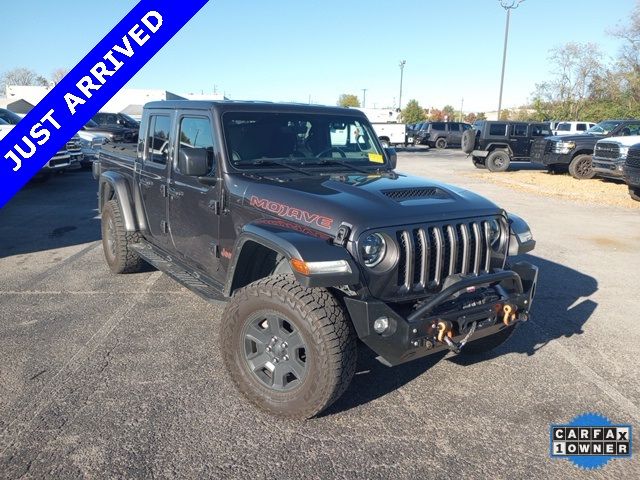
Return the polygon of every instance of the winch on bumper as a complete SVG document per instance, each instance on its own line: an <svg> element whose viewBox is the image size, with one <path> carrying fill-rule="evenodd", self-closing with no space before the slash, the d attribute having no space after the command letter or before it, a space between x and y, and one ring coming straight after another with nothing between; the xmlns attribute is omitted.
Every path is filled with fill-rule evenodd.
<svg viewBox="0 0 640 480"><path fill-rule="evenodd" d="M404 316L385 302L374 300L360 300L348 297L344 299L359 338L379 355L378 359L386 365L393 366L447 349L459 352L461 344L494 334L516 322L527 320L535 291L538 273L538 268L524 261L512 265L510 270L495 270L488 274L450 277L441 292L415 304L415 308Z"/></svg>

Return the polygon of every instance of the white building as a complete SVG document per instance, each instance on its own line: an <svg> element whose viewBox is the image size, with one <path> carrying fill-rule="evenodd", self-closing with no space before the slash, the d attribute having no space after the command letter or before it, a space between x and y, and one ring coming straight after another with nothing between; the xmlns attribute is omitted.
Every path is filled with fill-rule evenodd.
<svg viewBox="0 0 640 480"><path fill-rule="evenodd" d="M136 118L142 116L142 109L144 104L152 101L171 100L225 100L224 95L216 93L186 94L176 94L162 89L145 89L123 88L111 99L105 104L101 111L117 113L122 112ZM6 99L0 99L0 104L6 104L6 108L10 109L11 104L20 105L22 109L28 108L29 103L32 107L42 100L51 89L51 87L37 86L25 86L7 85L6 90Z"/></svg>

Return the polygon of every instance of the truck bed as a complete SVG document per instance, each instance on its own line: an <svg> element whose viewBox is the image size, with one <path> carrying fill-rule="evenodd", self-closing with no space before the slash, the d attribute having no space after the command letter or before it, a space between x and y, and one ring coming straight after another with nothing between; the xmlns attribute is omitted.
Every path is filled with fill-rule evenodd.
<svg viewBox="0 0 640 480"><path fill-rule="evenodd" d="M109 143L102 146L100 152L100 156L105 155L108 157L110 157L122 160L134 161L137 155L137 143Z"/></svg>

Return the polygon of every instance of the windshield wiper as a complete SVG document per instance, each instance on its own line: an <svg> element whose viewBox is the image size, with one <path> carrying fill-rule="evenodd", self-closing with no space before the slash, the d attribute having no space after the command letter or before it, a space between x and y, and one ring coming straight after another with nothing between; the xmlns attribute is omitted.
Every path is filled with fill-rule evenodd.
<svg viewBox="0 0 640 480"><path fill-rule="evenodd" d="M340 165L353 170L363 173L368 174L372 173L371 171L360 167L355 166L347 162L335 159L324 159L314 164L321 165ZM313 164L306 164L309 165L315 165Z"/></svg>
<svg viewBox="0 0 640 480"><path fill-rule="evenodd" d="M283 162L278 161L270 159L258 159L249 163L253 166L273 165L280 166L299 173L309 176L311 175L311 173Z"/></svg>

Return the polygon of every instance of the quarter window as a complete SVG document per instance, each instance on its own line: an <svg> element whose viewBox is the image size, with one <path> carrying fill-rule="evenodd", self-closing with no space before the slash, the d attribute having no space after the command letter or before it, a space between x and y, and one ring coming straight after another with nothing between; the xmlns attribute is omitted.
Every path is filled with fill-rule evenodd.
<svg viewBox="0 0 640 480"><path fill-rule="evenodd" d="M507 125L506 123L494 123L490 125L489 131L489 135L492 136L504 136L506 135Z"/></svg>
<svg viewBox="0 0 640 480"><path fill-rule="evenodd" d="M180 123L179 146L179 150L204 149L207 153L209 171L212 171L214 166L214 145L211 124L209 118L199 117L183 117ZM176 170L179 170L176 165Z"/></svg>
<svg viewBox="0 0 640 480"><path fill-rule="evenodd" d="M583 123L578 123L577 126L577 131L586 131L587 127L587 125Z"/></svg>
<svg viewBox="0 0 640 480"><path fill-rule="evenodd" d="M152 115L150 118L147 145L148 152L147 159L151 162L158 164L165 165L167 162L169 148L171 120L169 116L161 115Z"/></svg>

